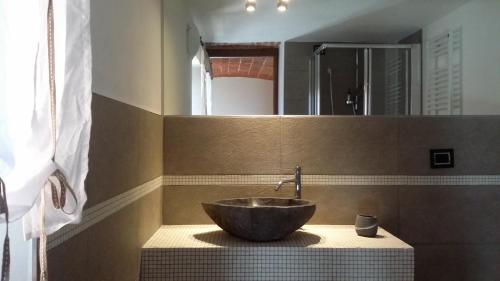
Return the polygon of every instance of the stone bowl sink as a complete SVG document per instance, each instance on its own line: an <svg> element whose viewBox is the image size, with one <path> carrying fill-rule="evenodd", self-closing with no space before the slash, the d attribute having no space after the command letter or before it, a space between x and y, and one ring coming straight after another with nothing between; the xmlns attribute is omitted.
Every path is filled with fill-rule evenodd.
<svg viewBox="0 0 500 281"><path fill-rule="evenodd" d="M237 237L252 241L272 241L279 240L294 232L305 224L313 215L316 208L315 203L306 200L283 198L240 198L236 199L227 199L209 203L202 203L204 210L217 225L227 232Z"/></svg>

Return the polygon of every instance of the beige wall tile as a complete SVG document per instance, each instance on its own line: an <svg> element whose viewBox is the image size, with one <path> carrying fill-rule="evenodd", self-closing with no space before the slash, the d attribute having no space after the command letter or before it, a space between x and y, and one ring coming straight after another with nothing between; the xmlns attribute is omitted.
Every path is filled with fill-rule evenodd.
<svg viewBox="0 0 500 281"><path fill-rule="evenodd" d="M164 173L173 175L190 174L272 174L279 173L280 129L280 119L263 117L208 117L204 118L188 117L165 117Z"/></svg>
<svg viewBox="0 0 500 281"><path fill-rule="evenodd" d="M304 118L291 117L282 119L281 173L291 173L296 164L302 165L304 174L394 174L397 170L397 118L344 118L340 117L332 118L314 118L308 117Z"/></svg>

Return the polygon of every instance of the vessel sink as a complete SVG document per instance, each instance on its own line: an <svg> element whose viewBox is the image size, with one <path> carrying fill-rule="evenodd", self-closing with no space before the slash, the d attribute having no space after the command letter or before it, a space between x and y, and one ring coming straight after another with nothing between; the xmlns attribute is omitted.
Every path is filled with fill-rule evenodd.
<svg viewBox="0 0 500 281"><path fill-rule="evenodd" d="M256 241L272 241L279 240L294 232L305 224L313 215L316 208L315 203L307 200L283 198L239 198L237 199L227 199L209 203L202 203L204 210L217 225L227 232L233 235L247 240Z"/></svg>

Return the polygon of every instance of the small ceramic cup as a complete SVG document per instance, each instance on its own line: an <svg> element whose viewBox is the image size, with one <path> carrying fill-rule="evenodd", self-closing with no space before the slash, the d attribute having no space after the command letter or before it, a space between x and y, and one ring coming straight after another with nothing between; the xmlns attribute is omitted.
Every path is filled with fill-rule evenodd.
<svg viewBox="0 0 500 281"><path fill-rule="evenodd" d="M359 236L368 237L374 237L377 235L378 227L378 221L376 217L375 216L365 215L358 215L356 216L355 227L356 232Z"/></svg>

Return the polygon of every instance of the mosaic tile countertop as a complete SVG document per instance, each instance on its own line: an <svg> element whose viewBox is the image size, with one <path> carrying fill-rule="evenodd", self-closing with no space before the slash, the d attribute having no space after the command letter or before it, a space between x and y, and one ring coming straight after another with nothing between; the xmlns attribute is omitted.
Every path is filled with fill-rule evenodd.
<svg viewBox="0 0 500 281"><path fill-rule="evenodd" d="M357 236L353 226L307 225L281 241L260 243L245 241L227 234L215 225L187 225L183 226L162 226L143 247L141 258L141 281L173 280L178 281L293 281L352 281L356 280L371 281L413 281L414 261L413 248L380 227L377 238L366 238Z"/></svg>

